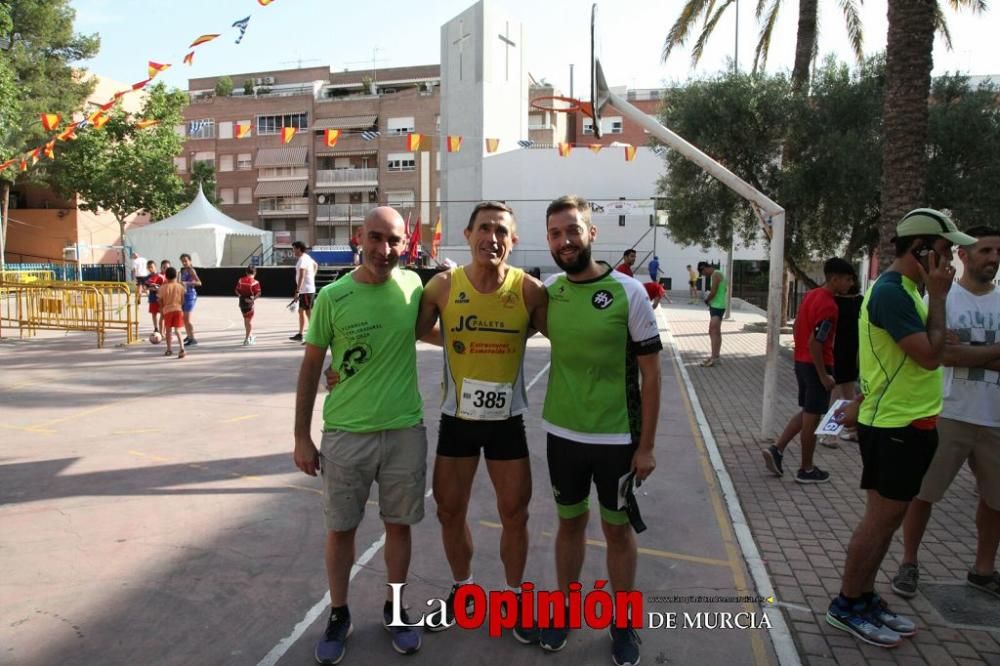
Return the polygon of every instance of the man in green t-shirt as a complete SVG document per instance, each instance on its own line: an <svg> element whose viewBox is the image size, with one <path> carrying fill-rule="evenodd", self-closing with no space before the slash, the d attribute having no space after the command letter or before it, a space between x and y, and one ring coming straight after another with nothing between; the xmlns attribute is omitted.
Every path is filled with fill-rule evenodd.
<svg viewBox="0 0 1000 666"><path fill-rule="evenodd" d="M721 350L721 323L726 311L726 279L722 272L707 262L699 262L697 266L698 272L701 276L709 278L709 292L704 302L708 306L710 314L709 334L711 349L710 357L699 364L704 367L711 367L718 364Z"/></svg>
<svg viewBox="0 0 1000 666"><path fill-rule="evenodd" d="M608 576L613 591L633 591L638 547L621 494L624 480L632 473L639 484L656 468L653 452L660 399L659 328L642 283L592 258L591 245L598 231L590 220L590 204L577 196L565 196L552 202L546 211L547 239L552 257L564 272L545 281L549 297L545 334L551 339L551 365L543 412L543 427L547 434L547 462L559 519L556 547L556 570L560 589L568 593L570 583L579 580L584 560L591 484L596 486L600 506L601 526L608 544ZM614 663L635 664L639 662L638 638L628 617L610 627ZM540 641L541 648L555 652L567 644L567 628L542 629Z"/></svg>
<svg viewBox="0 0 1000 666"><path fill-rule="evenodd" d="M316 298L299 375L296 400L294 464L304 473L323 476L327 533L325 553L332 607L326 630L314 649L319 664L335 664L341 661L352 626L347 601L350 571L354 561L355 530L362 519L372 482L378 482L380 515L385 525L387 583L405 583L410 559L410 527L423 519L426 470L426 433L422 422L423 407L417 384L415 330L422 288L418 274L397 268L405 238L404 221L394 209L380 206L369 213L362 228L363 264L348 275L325 287ZM311 437L311 420L318 384L328 348L341 379L337 389L326 397L323 413L324 424L320 452ZM405 608L393 609L390 587L382 613L395 650L406 655L418 651L422 636L410 627L388 626L397 612L408 625Z"/></svg>
<svg viewBox="0 0 1000 666"><path fill-rule="evenodd" d="M905 215L896 228L895 260L868 291L862 304L859 326L862 400L857 417L862 464L861 488L867 490L866 510L848 545L840 593L830 604L826 617L828 623L867 643L882 647L895 647L906 636L913 636L917 629L913 621L892 612L873 589L878 569L912 499L916 496L937 447L937 419L942 407L942 364L946 338L946 299L955 273L951 263L953 244L968 245L976 240L960 232L946 215L931 209L917 209ZM924 285L928 300L926 306L918 290Z"/></svg>

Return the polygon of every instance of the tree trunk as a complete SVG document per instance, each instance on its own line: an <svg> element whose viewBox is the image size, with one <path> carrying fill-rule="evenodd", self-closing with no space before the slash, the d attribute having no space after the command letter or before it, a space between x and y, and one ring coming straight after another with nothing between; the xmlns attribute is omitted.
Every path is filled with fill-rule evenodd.
<svg viewBox="0 0 1000 666"><path fill-rule="evenodd" d="M125 220L123 219L116 218L120 229L120 235L121 255L123 264L123 268L125 276L125 281L129 284L134 284L134 277L131 273L131 262L129 261L128 252L126 245Z"/></svg>
<svg viewBox="0 0 1000 666"><path fill-rule="evenodd" d="M9 207L10 183L3 180L0 184L0 269L4 269L6 265L7 239L7 234Z"/></svg>
<svg viewBox="0 0 1000 666"><path fill-rule="evenodd" d="M888 28L885 96L883 104L883 159L879 240L880 253L879 264L883 271L892 261L895 254L891 240L895 235L895 226L907 211L925 205L927 168L928 106L933 59L932 55L937 0L888 0Z"/></svg>
<svg viewBox="0 0 1000 666"><path fill-rule="evenodd" d="M807 90L810 79L810 68L816 48L817 34L818 0L799 0L799 10L794 63L791 80L792 91L796 93Z"/></svg>

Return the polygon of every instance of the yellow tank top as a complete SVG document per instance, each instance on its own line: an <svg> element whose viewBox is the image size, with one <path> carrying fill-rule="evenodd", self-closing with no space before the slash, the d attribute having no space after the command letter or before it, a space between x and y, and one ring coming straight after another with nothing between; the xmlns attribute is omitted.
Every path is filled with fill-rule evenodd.
<svg viewBox="0 0 1000 666"><path fill-rule="evenodd" d="M524 270L510 267L500 287L494 293L482 294L472 286L462 266L451 270L451 283L448 301L441 314L441 327L444 343L444 368L442 413L470 420L502 420L528 411L523 378L523 361L527 332L530 325L528 312L523 297Z"/></svg>

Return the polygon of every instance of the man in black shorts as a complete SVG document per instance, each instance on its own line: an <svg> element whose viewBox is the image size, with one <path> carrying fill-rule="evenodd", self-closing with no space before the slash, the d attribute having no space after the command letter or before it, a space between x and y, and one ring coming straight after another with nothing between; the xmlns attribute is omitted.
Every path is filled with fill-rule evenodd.
<svg viewBox="0 0 1000 666"><path fill-rule="evenodd" d="M316 285L315 281L318 265L307 253L307 247L303 241L294 241L293 246L293 254L296 259L296 286L295 295L298 300L298 320L299 326L298 333L290 337L290 340L302 342L306 325L309 319L316 295Z"/></svg>
<svg viewBox="0 0 1000 666"><path fill-rule="evenodd" d="M795 373L798 385L798 401L801 411L792 417L777 442L762 453L768 469L779 477L783 475L782 459L786 448L795 435L799 435L802 448L801 465L794 480L799 483L821 483L829 480L830 474L812 465L816 442L815 428L829 407L830 393L836 383L833 374L834 359L833 354L834 339L837 328L838 309L835 296L846 293L854 281L854 270L846 260L834 257L824 263L825 284L807 293L796 316L794 330L795 352Z"/></svg>

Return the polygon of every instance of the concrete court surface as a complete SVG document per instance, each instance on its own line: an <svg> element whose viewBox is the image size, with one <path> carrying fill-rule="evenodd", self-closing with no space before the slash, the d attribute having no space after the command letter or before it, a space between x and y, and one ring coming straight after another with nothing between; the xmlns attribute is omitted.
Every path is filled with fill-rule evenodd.
<svg viewBox="0 0 1000 666"><path fill-rule="evenodd" d="M97 350L93 334L44 333L33 339L0 340L0 660L0 664L308 664L329 610L320 604L327 586L322 557L324 530L319 480L299 474L291 460L294 389L302 347L287 340L296 325L279 298L258 303L256 347L242 348L242 323L234 298L202 298L194 315L199 343L183 360L162 357L164 346L145 343L125 347L112 335L107 349ZM690 405L669 350L662 353L663 395L656 450L658 469L641 491L640 502L649 530L639 537L638 589L644 591L646 612L753 611L777 614L776 607L731 603L662 602L656 595L754 595L706 450L692 425ZM491 640L485 629L426 634L420 653L406 658L396 655L381 624L384 575L377 508L372 502L357 534L357 555L366 561L355 569L350 597L354 628L344 663L610 664L608 635L589 628L573 632L566 648L557 655L519 644L510 635ZM548 342L537 335L529 344L525 365L531 411L527 421L534 486L529 527L531 542L526 577L541 589L554 589L553 538L557 521L549 489L540 414L547 378ZM643 664L777 663L767 630L678 629L641 630ZM427 517L413 531L413 556L407 598L411 612L423 610L425 599L446 596L452 580L441 548L433 498L427 498ZM492 489L481 465L468 517L477 549L473 568L478 584L500 590L504 583L498 551L500 533ZM438 349L420 344L418 362L428 433L428 484L436 440L441 363ZM603 536L596 518L591 519L583 589L605 575ZM318 399L313 429L318 442L322 402Z"/></svg>

